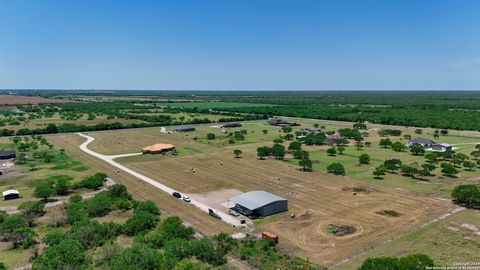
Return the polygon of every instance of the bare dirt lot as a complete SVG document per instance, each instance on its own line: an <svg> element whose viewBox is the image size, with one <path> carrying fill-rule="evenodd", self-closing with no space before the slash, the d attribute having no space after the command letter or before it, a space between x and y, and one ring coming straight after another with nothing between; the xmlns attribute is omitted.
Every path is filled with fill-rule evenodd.
<svg viewBox="0 0 480 270"><path fill-rule="evenodd" d="M32 104L53 103L58 103L73 102L73 101L61 99L47 98L32 96L7 95L0 95L0 103L1 105L22 104Z"/></svg>

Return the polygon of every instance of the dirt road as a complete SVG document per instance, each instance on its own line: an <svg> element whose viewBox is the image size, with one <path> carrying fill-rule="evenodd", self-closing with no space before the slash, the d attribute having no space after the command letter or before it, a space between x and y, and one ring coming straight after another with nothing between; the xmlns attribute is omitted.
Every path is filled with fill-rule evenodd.
<svg viewBox="0 0 480 270"><path fill-rule="evenodd" d="M171 194L177 190L175 190L165 185L158 181L146 176L141 174L118 163L114 160L115 158L131 156L140 155L143 153L136 153L117 155L104 155L90 150L87 146L96 139L86 134L78 133L78 135L82 137L88 139L80 145L80 149L86 153L104 161L117 168L145 182L169 194ZM241 226L240 220L237 219L229 215L219 211L216 209L212 209L223 219L221 220L231 225L237 226ZM203 212L208 213L208 206L198 201L192 199L191 204L195 206Z"/></svg>

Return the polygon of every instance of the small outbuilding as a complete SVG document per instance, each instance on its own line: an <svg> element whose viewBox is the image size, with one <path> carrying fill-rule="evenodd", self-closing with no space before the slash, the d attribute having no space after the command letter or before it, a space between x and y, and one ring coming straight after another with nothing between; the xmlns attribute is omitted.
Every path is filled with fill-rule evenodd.
<svg viewBox="0 0 480 270"><path fill-rule="evenodd" d="M9 189L11 190L7 190L3 192L2 193L3 199L6 200L16 199L21 197L19 191L17 190Z"/></svg>
<svg viewBox="0 0 480 270"><path fill-rule="evenodd" d="M324 131L320 128L312 127L308 127L306 128L301 128L301 131L309 133L319 133Z"/></svg>
<svg viewBox="0 0 480 270"><path fill-rule="evenodd" d="M453 146L449 144L445 143L441 143L439 144L433 144L431 148L432 148L432 151L443 152L451 151L453 150Z"/></svg>
<svg viewBox="0 0 480 270"><path fill-rule="evenodd" d="M268 123L271 125L283 125L288 124L288 122L285 118L279 117L273 117L268 120Z"/></svg>
<svg viewBox="0 0 480 270"><path fill-rule="evenodd" d="M195 127L194 127L191 125L184 125L177 127L175 130L175 131L180 132L184 132L195 131Z"/></svg>
<svg viewBox="0 0 480 270"><path fill-rule="evenodd" d="M264 217L288 210L288 200L262 190L255 190L238 195L229 199L234 205L234 210L246 216L260 217Z"/></svg>
<svg viewBox="0 0 480 270"><path fill-rule="evenodd" d="M148 154L148 153L152 154L165 153L169 151L171 151L175 152L176 150L175 146L171 144L157 143L159 144L156 144L149 146L143 148L142 151L143 154Z"/></svg>
<svg viewBox="0 0 480 270"><path fill-rule="evenodd" d="M8 150L4 151L0 151L0 160L4 160L9 159L16 158L16 151L14 150Z"/></svg>
<svg viewBox="0 0 480 270"><path fill-rule="evenodd" d="M230 123L225 123L221 126L224 128L240 127L242 126L242 124L238 122L228 122Z"/></svg>
<svg viewBox="0 0 480 270"><path fill-rule="evenodd" d="M432 147L433 144L435 144L437 143L429 139L421 137L417 137L419 138L410 139L406 145L408 147L410 147L416 144L420 145L422 147Z"/></svg>

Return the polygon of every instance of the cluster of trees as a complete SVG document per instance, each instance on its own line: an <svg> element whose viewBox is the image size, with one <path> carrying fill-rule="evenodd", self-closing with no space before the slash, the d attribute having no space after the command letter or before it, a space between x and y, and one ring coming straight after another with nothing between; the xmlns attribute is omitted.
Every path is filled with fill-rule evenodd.
<svg viewBox="0 0 480 270"><path fill-rule="evenodd" d="M370 258L366 259L362 265L357 270L422 270L432 268L434 264L433 260L428 256L424 254L419 254L417 253L398 258L394 257L386 257Z"/></svg>
<svg viewBox="0 0 480 270"><path fill-rule="evenodd" d="M378 132L379 136L385 137L386 136L401 136L402 132L401 130L395 129L383 129L379 131Z"/></svg>
<svg viewBox="0 0 480 270"><path fill-rule="evenodd" d="M475 209L480 209L480 189L479 185L475 184L466 184L462 185L459 185L454 188L451 193L451 195L454 201L467 207Z"/></svg>
<svg viewBox="0 0 480 270"><path fill-rule="evenodd" d="M27 213L27 211L40 211L37 209L41 208L42 213L43 211L43 205L36 206L30 205L22 205L22 214L16 214L8 215L5 211L0 211L0 241L7 241L11 242L14 248L28 248L36 244L35 238L37 234L35 232L31 227L33 224L33 222L28 222L25 217L32 217L32 213Z"/></svg>
<svg viewBox="0 0 480 270"><path fill-rule="evenodd" d="M35 183L34 196L38 198L42 198L44 202L48 202L48 198L55 195L63 196L67 195L74 189L86 188L96 190L100 188L103 184L107 176L106 174L102 173L97 173L79 181L72 185L70 181L72 178L68 176L58 176L42 180L37 180Z"/></svg>
<svg viewBox="0 0 480 270"><path fill-rule="evenodd" d="M268 156L273 156L277 159L283 159L285 155L285 146L279 143L274 143L272 147L265 146L257 148L257 157L258 155L259 159L263 159Z"/></svg>

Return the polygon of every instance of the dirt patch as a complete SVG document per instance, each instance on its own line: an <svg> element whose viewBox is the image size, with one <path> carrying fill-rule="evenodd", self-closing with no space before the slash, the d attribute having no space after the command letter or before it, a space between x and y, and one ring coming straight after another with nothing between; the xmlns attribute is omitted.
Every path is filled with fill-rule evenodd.
<svg viewBox="0 0 480 270"><path fill-rule="evenodd" d="M401 213L398 212L394 210L381 210L374 213L376 213L377 214L390 217L397 217L401 216Z"/></svg>
<svg viewBox="0 0 480 270"><path fill-rule="evenodd" d="M339 225L332 224L328 224L327 227L327 231L332 234L339 237L348 235L352 234L356 232L356 228L352 226L343 224Z"/></svg>
<svg viewBox="0 0 480 270"><path fill-rule="evenodd" d="M342 191L347 192L360 193L364 193L368 194L368 193L376 191L375 189L370 187L357 186L355 187L344 187L343 186Z"/></svg>
<svg viewBox="0 0 480 270"><path fill-rule="evenodd" d="M58 103L75 102L75 101L60 99L51 98L47 98L32 96L7 95L0 95L0 104L4 105L15 104L35 104Z"/></svg>

